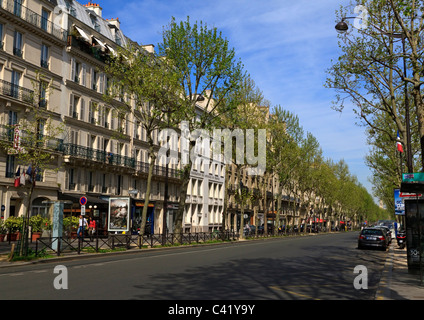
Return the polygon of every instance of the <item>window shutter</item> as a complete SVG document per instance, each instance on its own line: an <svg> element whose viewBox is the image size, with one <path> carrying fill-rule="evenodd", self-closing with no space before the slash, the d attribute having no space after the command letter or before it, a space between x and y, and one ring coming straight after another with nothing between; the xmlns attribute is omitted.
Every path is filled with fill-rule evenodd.
<svg viewBox="0 0 424 320"><path fill-rule="evenodd" d="M75 58L71 58L71 73L70 77L71 75L70 79L73 81L74 81L76 73L76 65Z"/></svg>

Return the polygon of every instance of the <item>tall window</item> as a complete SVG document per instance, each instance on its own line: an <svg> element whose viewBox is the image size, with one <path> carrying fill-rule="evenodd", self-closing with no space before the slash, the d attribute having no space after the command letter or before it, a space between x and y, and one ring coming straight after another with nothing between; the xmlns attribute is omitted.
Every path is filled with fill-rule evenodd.
<svg viewBox="0 0 424 320"><path fill-rule="evenodd" d="M13 9L14 15L18 16L19 17L21 16L22 8L22 0L14 0L14 5Z"/></svg>
<svg viewBox="0 0 424 320"><path fill-rule="evenodd" d="M41 49L41 66L45 68L48 68L49 64L48 62L49 52L49 47L44 44L42 44Z"/></svg>
<svg viewBox="0 0 424 320"><path fill-rule="evenodd" d="M13 50L13 54L17 56L22 57L22 43L23 45L22 35L20 32L16 31L14 33Z"/></svg>
<svg viewBox="0 0 424 320"><path fill-rule="evenodd" d="M2 41L3 37L3 24L0 24L0 50L3 50L3 39Z"/></svg>
<svg viewBox="0 0 424 320"><path fill-rule="evenodd" d="M39 96L39 107L44 108L46 108L47 104L47 96L46 92L47 84L42 82L41 81L39 88L40 95Z"/></svg>
<svg viewBox="0 0 424 320"><path fill-rule="evenodd" d="M68 170L68 190L75 190L75 186L76 186L74 179L74 170L75 169L71 168L69 169Z"/></svg>
<svg viewBox="0 0 424 320"><path fill-rule="evenodd" d="M15 98L18 98L19 92L19 84L21 76L21 73L17 71L13 70L11 74L11 96Z"/></svg>
<svg viewBox="0 0 424 320"><path fill-rule="evenodd" d="M18 123L18 119L17 112L13 111L9 111L8 124L9 125L8 134L9 141L13 141L14 137L14 131L13 126L17 124Z"/></svg>
<svg viewBox="0 0 424 320"><path fill-rule="evenodd" d="M15 175L15 171L14 173L15 167L15 156L11 155L7 155L6 162L6 177L9 178L13 178Z"/></svg>
<svg viewBox="0 0 424 320"><path fill-rule="evenodd" d="M97 91L97 85L98 75L94 68L90 69L92 70L91 79L92 85L92 89L96 91Z"/></svg>
<svg viewBox="0 0 424 320"><path fill-rule="evenodd" d="M48 25L49 12L47 10L43 9L42 8L41 21L41 29L42 29L46 31L47 31Z"/></svg>

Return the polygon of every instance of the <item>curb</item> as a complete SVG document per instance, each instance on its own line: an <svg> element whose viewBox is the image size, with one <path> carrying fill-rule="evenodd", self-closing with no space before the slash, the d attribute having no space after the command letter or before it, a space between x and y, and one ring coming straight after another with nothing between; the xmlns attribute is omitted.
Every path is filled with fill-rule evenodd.
<svg viewBox="0 0 424 320"><path fill-rule="evenodd" d="M375 300L391 300L390 291L393 268L394 260L394 252L393 245L390 245L389 250L389 255L386 259L384 267L374 299Z"/></svg>

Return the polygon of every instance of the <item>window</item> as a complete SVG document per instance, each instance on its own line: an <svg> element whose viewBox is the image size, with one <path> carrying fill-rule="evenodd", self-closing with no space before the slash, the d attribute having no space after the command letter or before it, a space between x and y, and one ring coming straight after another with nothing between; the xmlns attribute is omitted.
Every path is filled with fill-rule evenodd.
<svg viewBox="0 0 424 320"><path fill-rule="evenodd" d="M11 96L15 98L18 98L19 90L19 84L21 76L21 73L17 71L13 70L11 76Z"/></svg>
<svg viewBox="0 0 424 320"><path fill-rule="evenodd" d="M13 178L15 175L15 171L14 173L15 167L15 156L11 155L7 155L6 164L6 177L9 178Z"/></svg>
<svg viewBox="0 0 424 320"><path fill-rule="evenodd" d="M43 142L43 140L45 132L45 120L38 120L37 131L37 146L42 146Z"/></svg>
<svg viewBox="0 0 424 320"><path fill-rule="evenodd" d="M90 69L92 70L91 79L92 85L92 89L96 91L97 91L97 87L98 75L94 68Z"/></svg>
<svg viewBox="0 0 424 320"><path fill-rule="evenodd" d="M13 11L14 15L15 15L19 17L21 16L22 8L22 0L14 0L14 6Z"/></svg>
<svg viewBox="0 0 424 320"><path fill-rule="evenodd" d="M95 111L97 108L97 103L92 101L91 101L89 106L89 110L88 121L93 124L97 123L96 122L95 117Z"/></svg>
<svg viewBox="0 0 424 320"><path fill-rule="evenodd" d="M80 73L80 65L78 62L77 63L73 57L71 60L71 80L77 83L79 83L80 79L79 77Z"/></svg>
<svg viewBox="0 0 424 320"><path fill-rule="evenodd" d="M47 10L43 9L42 8L41 21L41 29L42 29L46 31L47 31L48 24L49 12Z"/></svg>
<svg viewBox="0 0 424 320"><path fill-rule="evenodd" d="M13 111L9 111L8 122L9 127L8 130L8 135L9 141L13 141L14 139L14 131L13 126L17 124L18 122L17 112Z"/></svg>
<svg viewBox="0 0 424 320"><path fill-rule="evenodd" d="M19 57L22 57L22 35L20 32L16 31L14 33L13 50L13 54Z"/></svg>
<svg viewBox="0 0 424 320"><path fill-rule="evenodd" d="M75 169L71 168L69 169L68 170L68 190L75 190L75 186L76 186L74 179L74 170Z"/></svg>
<svg viewBox="0 0 424 320"><path fill-rule="evenodd" d="M122 188L122 182L123 176L121 175L117 175L117 189L116 194L119 195L121 194Z"/></svg>
<svg viewBox="0 0 424 320"><path fill-rule="evenodd" d="M40 63L42 68L48 68L49 66L48 60L49 58L49 47L44 44L42 44L41 49L41 61Z"/></svg>
<svg viewBox="0 0 424 320"><path fill-rule="evenodd" d="M82 68L81 73L82 73L81 78L81 84L84 86L86 86L86 65L84 64L82 64Z"/></svg>
<svg viewBox="0 0 424 320"><path fill-rule="evenodd" d="M85 117L85 100L81 98L80 105L80 120L84 121Z"/></svg>
<svg viewBox="0 0 424 320"><path fill-rule="evenodd" d="M78 119L77 107L79 102L80 97L73 95L75 94L71 94L70 97L70 101L69 116L74 118Z"/></svg>
<svg viewBox="0 0 424 320"><path fill-rule="evenodd" d="M41 108L45 108L47 107L47 103L46 94L47 83L41 82L40 81L39 92L39 107Z"/></svg>
<svg viewBox="0 0 424 320"><path fill-rule="evenodd" d="M4 28L3 24L0 24L0 50L3 50L3 39L2 41L3 37L3 28Z"/></svg>

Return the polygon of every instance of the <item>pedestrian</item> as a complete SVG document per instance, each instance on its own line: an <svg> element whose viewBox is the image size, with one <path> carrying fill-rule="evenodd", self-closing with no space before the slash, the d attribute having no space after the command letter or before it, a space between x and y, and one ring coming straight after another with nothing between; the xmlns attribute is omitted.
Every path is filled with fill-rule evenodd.
<svg viewBox="0 0 424 320"><path fill-rule="evenodd" d="M78 238L83 238L84 234L84 231L87 226L87 220L82 216L84 215L80 215L79 221L79 225L77 233Z"/></svg>
<svg viewBox="0 0 424 320"><path fill-rule="evenodd" d="M89 233L90 237L90 240L92 240L96 230L96 221L92 218L89 223L88 226Z"/></svg>

